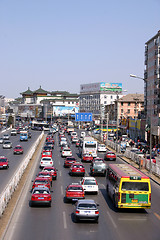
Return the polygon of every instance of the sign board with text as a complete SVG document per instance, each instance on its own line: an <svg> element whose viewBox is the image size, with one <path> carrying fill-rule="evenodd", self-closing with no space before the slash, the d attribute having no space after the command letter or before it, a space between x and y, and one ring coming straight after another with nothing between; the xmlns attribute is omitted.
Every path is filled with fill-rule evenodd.
<svg viewBox="0 0 160 240"><path fill-rule="evenodd" d="M75 121L80 121L87 122L92 121L92 113L88 113L84 112L86 113L75 113Z"/></svg>

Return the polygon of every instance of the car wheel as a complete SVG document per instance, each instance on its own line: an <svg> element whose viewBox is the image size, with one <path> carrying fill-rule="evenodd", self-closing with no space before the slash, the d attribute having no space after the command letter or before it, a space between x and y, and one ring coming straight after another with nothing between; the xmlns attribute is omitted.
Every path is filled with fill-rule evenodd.
<svg viewBox="0 0 160 240"><path fill-rule="evenodd" d="M79 222L79 220L77 216L75 214L74 218L74 222L77 223Z"/></svg>
<svg viewBox="0 0 160 240"><path fill-rule="evenodd" d="M99 220L97 219L96 218L95 223L97 223L98 225Z"/></svg>
<svg viewBox="0 0 160 240"><path fill-rule="evenodd" d="M51 207L51 202L47 205L50 207Z"/></svg>

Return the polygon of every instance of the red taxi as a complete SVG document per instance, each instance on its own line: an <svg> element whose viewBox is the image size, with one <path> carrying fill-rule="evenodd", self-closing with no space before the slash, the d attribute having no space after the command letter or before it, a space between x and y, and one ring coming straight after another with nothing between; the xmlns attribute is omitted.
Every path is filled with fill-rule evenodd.
<svg viewBox="0 0 160 240"><path fill-rule="evenodd" d="M47 206L51 207L51 202L52 200L50 192L48 188L46 187L35 187L32 192L30 204L31 207L35 205L49 205Z"/></svg>
<svg viewBox="0 0 160 240"><path fill-rule="evenodd" d="M40 177L36 177L35 181L33 182L32 189L34 189L36 187L48 187L50 190L51 185L50 184L50 180L48 178Z"/></svg>
<svg viewBox="0 0 160 240"><path fill-rule="evenodd" d="M15 146L15 148L13 150L13 154L23 154L23 147L20 145L19 145Z"/></svg>
<svg viewBox="0 0 160 240"><path fill-rule="evenodd" d="M73 157L66 157L66 159L64 161L64 168L71 167L72 164L75 163L76 163L76 159Z"/></svg>
<svg viewBox="0 0 160 240"><path fill-rule="evenodd" d="M52 180L56 180L57 178L57 169L54 167L45 167L44 166L43 171L48 173L52 176Z"/></svg>
<svg viewBox="0 0 160 240"><path fill-rule="evenodd" d="M9 164L8 159L4 156L0 156L0 168L7 168L5 169L9 168Z"/></svg>
<svg viewBox="0 0 160 240"><path fill-rule="evenodd" d="M91 154L87 153L85 154L83 154L82 159L83 162L91 162L93 160L93 156Z"/></svg>
<svg viewBox="0 0 160 240"><path fill-rule="evenodd" d="M109 151L105 154L104 159L104 160L108 161L106 160L115 161L116 159L116 154L114 152L110 151Z"/></svg>
<svg viewBox="0 0 160 240"><path fill-rule="evenodd" d="M74 175L79 175L84 176L85 174L85 169L83 165L84 164L79 163L75 163L71 165L69 173L71 176Z"/></svg>
<svg viewBox="0 0 160 240"><path fill-rule="evenodd" d="M46 157L51 157L52 159L52 151L48 151L44 150L42 152L41 158Z"/></svg>
<svg viewBox="0 0 160 240"><path fill-rule="evenodd" d="M52 187L52 176L47 172L42 171L38 173L37 177L44 178L48 178L50 181Z"/></svg>
<svg viewBox="0 0 160 240"><path fill-rule="evenodd" d="M82 186L80 184L76 183L71 183L73 184L68 185L66 189L65 198L65 202L68 202L70 200L74 201L74 200L76 201L78 199L84 199L85 197L84 191Z"/></svg>

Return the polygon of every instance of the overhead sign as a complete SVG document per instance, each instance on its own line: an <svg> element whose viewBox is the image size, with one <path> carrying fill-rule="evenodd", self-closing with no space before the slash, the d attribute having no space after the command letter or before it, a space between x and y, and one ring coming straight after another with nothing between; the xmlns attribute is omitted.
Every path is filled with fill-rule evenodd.
<svg viewBox="0 0 160 240"><path fill-rule="evenodd" d="M86 113L75 113L75 121L81 121L85 122L92 121L92 113L88 113L84 112Z"/></svg>

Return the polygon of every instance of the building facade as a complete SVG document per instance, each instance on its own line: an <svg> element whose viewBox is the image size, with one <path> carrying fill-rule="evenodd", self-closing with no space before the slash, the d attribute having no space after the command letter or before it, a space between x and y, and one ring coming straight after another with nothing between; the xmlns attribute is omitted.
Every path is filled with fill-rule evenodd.
<svg viewBox="0 0 160 240"><path fill-rule="evenodd" d="M144 95L145 100L144 103L146 113L146 117L147 123L150 127L151 124L151 128L152 140L153 144L158 143L160 143L160 120L159 122L160 116L160 29L157 34L150 39L145 43L145 63L144 80L145 84Z"/></svg>
<svg viewBox="0 0 160 240"><path fill-rule="evenodd" d="M80 112L92 112L94 117L97 118L99 118L102 114L104 115L102 108L102 106L104 110L104 107L113 103L118 98L123 96L122 93L122 84L120 83L116 83L98 82L100 83L96 83L84 84L80 85L80 95L79 99L80 107Z"/></svg>

